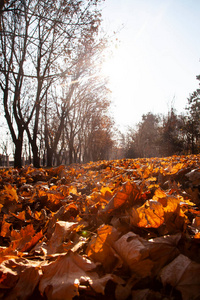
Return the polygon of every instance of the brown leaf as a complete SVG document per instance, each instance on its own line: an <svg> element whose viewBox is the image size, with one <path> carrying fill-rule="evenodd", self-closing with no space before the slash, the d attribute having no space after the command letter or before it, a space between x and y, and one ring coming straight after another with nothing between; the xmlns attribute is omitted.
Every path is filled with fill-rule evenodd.
<svg viewBox="0 0 200 300"><path fill-rule="evenodd" d="M200 269L200 264L197 263L191 260L186 256L185 256L181 254L176 258L168 265L162 269L161 274L161 278L162 282L164 285L169 284L181 292L183 300L194 299L199 299L200 297L200 275L199 277Z"/></svg>
<svg viewBox="0 0 200 300"><path fill-rule="evenodd" d="M40 268L41 262L30 261L22 258L15 259L10 259L3 262L0 266L0 288L7 289L13 289L9 292L6 292L4 299L8 300L17 299L28 299L32 294L39 281L40 276L41 276L40 272Z"/></svg>
<svg viewBox="0 0 200 300"><path fill-rule="evenodd" d="M113 246L116 251L120 257L121 257L124 264L133 272L141 276L141 277L145 277L150 276L153 265L153 263L149 258L148 242L142 238L132 232L129 232L116 241Z"/></svg>
<svg viewBox="0 0 200 300"><path fill-rule="evenodd" d="M191 180L192 184L192 185L196 185L196 186L200 185L200 172L199 167L198 169L194 169L190 172L186 174L186 175L190 182Z"/></svg>
<svg viewBox="0 0 200 300"><path fill-rule="evenodd" d="M173 260L179 255L178 244L181 238L181 233L179 233L175 235L171 235L160 237L159 237L149 240L148 249L149 247L149 255L150 259L154 262L153 273L156 274L167 264L171 262Z"/></svg>
<svg viewBox="0 0 200 300"><path fill-rule="evenodd" d="M39 288L40 292L45 295L48 299L53 300L61 300L66 299L70 300L74 297L79 295L78 289L80 285L89 285L98 293L104 293L105 286L108 280L114 279L112 275L107 275L100 279L96 272L92 272L96 266L94 263L76 253L70 252L70 253L60 257L55 261L46 266L42 266L43 274L44 274L40 281Z"/></svg>
<svg viewBox="0 0 200 300"><path fill-rule="evenodd" d="M53 233L51 238L47 245L47 254L52 254L58 252L59 247L61 250L61 246L66 240L73 229L77 224L78 223L70 222L59 221L57 222L56 223L54 233Z"/></svg>

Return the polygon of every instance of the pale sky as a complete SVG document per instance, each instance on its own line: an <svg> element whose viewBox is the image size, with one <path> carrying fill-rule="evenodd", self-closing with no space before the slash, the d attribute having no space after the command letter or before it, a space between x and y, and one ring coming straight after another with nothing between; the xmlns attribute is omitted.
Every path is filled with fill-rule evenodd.
<svg viewBox="0 0 200 300"><path fill-rule="evenodd" d="M150 111L154 113L166 113L171 106L171 102L174 100L174 106L178 112L183 112L187 103L187 99L191 93L200 86L195 76L200 74L200 0L105 0L102 11L104 28L110 35L119 30L113 48L113 54L107 61L104 68L104 72L110 77L110 88L112 91L112 98L114 106L112 112L116 122L122 131L128 126L133 126L140 121L142 115Z"/></svg>

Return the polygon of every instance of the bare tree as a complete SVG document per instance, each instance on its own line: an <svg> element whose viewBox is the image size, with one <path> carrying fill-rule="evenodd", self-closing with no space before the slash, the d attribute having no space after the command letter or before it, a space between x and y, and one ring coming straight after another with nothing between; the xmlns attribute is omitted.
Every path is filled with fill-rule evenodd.
<svg viewBox="0 0 200 300"><path fill-rule="evenodd" d="M79 1L65 0L61 1L30 0L26 1L15 1L12 10L7 10L1 17L2 32L1 30L1 44L0 86L3 96L3 100L5 115L12 138L15 145L15 166L21 167L21 157L24 132L26 131L33 153L33 162L36 167L40 165L38 146L38 131L41 114L41 108L51 86L60 80L63 76L67 76L78 60L79 56L79 46L85 43L89 44L92 42L100 24L100 14L96 7L99 1Z"/></svg>

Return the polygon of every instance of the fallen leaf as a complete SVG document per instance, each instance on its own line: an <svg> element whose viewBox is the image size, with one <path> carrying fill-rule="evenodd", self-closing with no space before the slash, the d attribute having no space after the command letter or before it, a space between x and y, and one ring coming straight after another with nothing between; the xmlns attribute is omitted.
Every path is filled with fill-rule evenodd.
<svg viewBox="0 0 200 300"><path fill-rule="evenodd" d="M174 288L181 292L183 300L194 299L199 299L200 297L200 279L199 275L200 271L200 264L197 263L191 260L186 256L185 256L181 254L173 260L170 264L163 268L160 275L161 277L162 282L164 285L169 284Z"/></svg>
<svg viewBox="0 0 200 300"><path fill-rule="evenodd" d="M42 231L39 232L35 234L35 231L32 224L30 224L25 227L26 228L21 228L21 230L19 232L15 230L12 230L11 233L12 247L14 251L16 249L22 252L29 250L43 237L43 235Z"/></svg>
<svg viewBox="0 0 200 300"><path fill-rule="evenodd" d="M54 300L61 300L66 299L70 300L74 297L79 295L79 285L88 285L92 287L97 293L104 293L105 286L108 280L114 279L112 275L107 275L101 278L99 278L98 274L93 271L96 267L94 263L76 253L71 252L63 256L59 256L57 260L53 262L46 266L42 267L43 272L43 276L40 281L39 288L40 292L44 295L49 299Z"/></svg>
<svg viewBox="0 0 200 300"><path fill-rule="evenodd" d="M14 259L10 259L3 262L0 266L0 289L6 289L6 294L3 298L9 300L14 299L28 299L32 294L39 281L41 274L40 270L41 262L33 261L28 260L23 258L18 258Z"/></svg>
<svg viewBox="0 0 200 300"><path fill-rule="evenodd" d="M132 193L134 188L132 184L128 181L129 182L126 182L120 190L114 195L106 206L102 211L102 213L109 213L118 208L122 206L126 201L131 200ZM137 195L137 192L136 193Z"/></svg>
<svg viewBox="0 0 200 300"><path fill-rule="evenodd" d="M77 224L77 223L72 222L58 221L57 223L56 221L55 228L54 233L53 233L51 238L47 244L47 254L52 254L58 252L59 247L61 249L62 249L61 246L66 240Z"/></svg>
<svg viewBox="0 0 200 300"><path fill-rule="evenodd" d="M145 277L150 276L153 265L153 262L149 259L149 255L148 242L142 238L135 234L131 232L128 233L124 235L115 242L113 246L117 253L121 258L124 264L133 272L141 276L141 277Z"/></svg>
<svg viewBox="0 0 200 300"><path fill-rule="evenodd" d="M152 200L148 200L140 207L135 209L134 207L132 208L131 223L136 226L148 228L152 227L153 228L157 228L163 224L164 220L164 209L162 205L162 204L157 201Z"/></svg>
<svg viewBox="0 0 200 300"><path fill-rule="evenodd" d="M96 237L93 237L86 250L86 254L96 262L98 262L102 263L106 271L108 272L112 271L114 267L119 267L119 258L116 252L114 251L113 246L114 242L118 239L120 234L114 227L107 225L103 225L98 229Z"/></svg>

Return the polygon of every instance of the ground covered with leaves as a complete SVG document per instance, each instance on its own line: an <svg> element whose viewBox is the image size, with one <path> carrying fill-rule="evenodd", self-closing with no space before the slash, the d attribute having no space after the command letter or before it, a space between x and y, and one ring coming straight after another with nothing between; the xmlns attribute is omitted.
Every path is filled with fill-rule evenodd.
<svg viewBox="0 0 200 300"><path fill-rule="evenodd" d="M176 156L165 158L137 159L128 159L96 162L83 165L64 166L48 169L36 169L30 166L20 169L0 169L0 299L112 299L122 300L131 299L143 300L158 299L200 299L200 159L200 155L189 156Z"/></svg>

